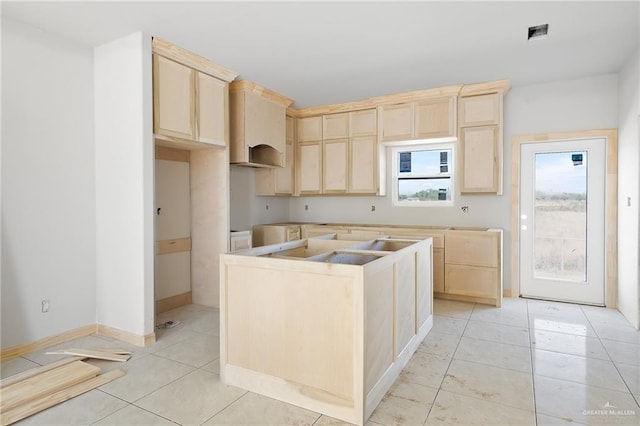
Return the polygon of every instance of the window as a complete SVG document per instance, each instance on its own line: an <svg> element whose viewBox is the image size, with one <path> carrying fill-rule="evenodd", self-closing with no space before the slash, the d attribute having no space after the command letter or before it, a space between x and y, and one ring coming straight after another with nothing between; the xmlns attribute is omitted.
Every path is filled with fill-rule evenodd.
<svg viewBox="0 0 640 426"><path fill-rule="evenodd" d="M453 144L422 144L420 145L397 146L392 149L394 196L394 204L401 205L421 206L428 205L453 205L454 182L453 178L454 150Z"/></svg>

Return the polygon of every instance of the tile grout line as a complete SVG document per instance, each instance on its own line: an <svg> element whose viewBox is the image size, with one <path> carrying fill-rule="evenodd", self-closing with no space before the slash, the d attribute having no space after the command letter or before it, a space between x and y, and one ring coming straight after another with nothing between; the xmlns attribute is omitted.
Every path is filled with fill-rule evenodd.
<svg viewBox="0 0 640 426"><path fill-rule="evenodd" d="M538 409L536 397L536 388L534 354L535 348L532 339L533 339L530 319L529 306L529 302L527 299L523 299L526 303L527 328L529 333L530 351L529 351L531 367L531 374L532 392L534 412L534 421L536 426L538 425Z"/></svg>
<svg viewBox="0 0 640 426"><path fill-rule="evenodd" d="M620 371L610 352L604 344L600 335L596 329L593 325L590 318L586 314L581 306L581 310L587 319L588 322L598 337L598 340L606 352L610 362L614 365L613 366L620 377L632 399L636 402L636 404L640 409L640 401L638 397L631 391L629 385Z"/></svg>
<svg viewBox="0 0 640 426"><path fill-rule="evenodd" d="M426 425L427 422L435 404L439 394L442 389L442 385L446 377L452 363L454 359L455 354L457 351L461 340L467 327L472 314L478 304L474 303L467 319L464 327L461 334L459 335L458 340L456 347L453 351L442 380L439 385L436 394L432 403L429 408L426 418L422 425ZM435 308L433 315L435 324ZM461 319L460 317L455 319Z"/></svg>

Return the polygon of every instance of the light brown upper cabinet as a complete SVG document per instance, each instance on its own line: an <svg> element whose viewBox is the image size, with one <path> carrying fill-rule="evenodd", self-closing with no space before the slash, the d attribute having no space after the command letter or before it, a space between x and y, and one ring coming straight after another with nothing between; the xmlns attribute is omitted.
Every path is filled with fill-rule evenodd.
<svg viewBox="0 0 640 426"><path fill-rule="evenodd" d="M258 167L284 167L286 162L286 109L293 101L270 90L248 81L243 80L231 83L230 90L231 138L230 163Z"/></svg>
<svg viewBox="0 0 640 426"><path fill-rule="evenodd" d="M295 169L295 189L296 195L318 195L323 193L323 147L322 143L323 127L323 116L317 116L311 117L298 118L296 126L297 134L297 143L295 147L296 156Z"/></svg>
<svg viewBox="0 0 640 426"><path fill-rule="evenodd" d="M478 194L501 195L503 190L503 142L502 138L503 128L503 95L510 87L509 81L498 81L496 82L467 85L462 88L458 102L459 141L458 158L458 186L460 194Z"/></svg>
<svg viewBox="0 0 640 426"><path fill-rule="evenodd" d="M501 153L499 145L499 130L497 125L487 126L468 127L460 129L460 166L463 171L461 175L460 188L461 193L498 193L500 189L500 168L499 164Z"/></svg>
<svg viewBox="0 0 640 426"><path fill-rule="evenodd" d="M414 134L416 138L423 139L455 136L456 132L456 116L455 111L456 101L456 97L446 97L444 98L428 99L420 101L416 101L414 104L415 117Z"/></svg>
<svg viewBox="0 0 640 426"><path fill-rule="evenodd" d="M281 168L261 168L256 170L255 179L256 195L267 196L291 196L294 192L294 168L295 160L294 147L295 119L287 115L286 120L286 147L285 166Z"/></svg>
<svg viewBox="0 0 640 426"><path fill-rule="evenodd" d="M324 115L322 118L323 120L323 140L338 139L343 139L349 137L349 113L341 113L337 114Z"/></svg>
<svg viewBox="0 0 640 426"><path fill-rule="evenodd" d="M298 195L341 194L360 194L375 195L378 189L377 164L377 110L372 108L364 110L297 118L297 134L296 191Z"/></svg>
<svg viewBox="0 0 640 426"><path fill-rule="evenodd" d="M349 139L325 139L323 142L323 194L343 194L347 192L348 158L349 158L348 149Z"/></svg>
<svg viewBox="0 0 640 426"><path fill-rule="evenodd" d="M459 111L460 127L488 125L497 125L501 123L501 96L497 93L473 96L460 98L459 105Z"/></svg>
<svg viewBox="0 0 640 426"><path fill-rule="evenodd" d="M315 141L309 142L298 143L296 147L296 162L295 166L296 180L295 186L297 195L318 195L323 193L323 171L322 166L323 162L322 155L322 141Z"/></svg>
<svg viewBox="0 0 640 426"><path fill-rule="evenodd" d="M381 121L382 134L380 140L386 142L386 141L409 140L413 138L414 117L413 112L413 103L409 102L397 104L382 105L379 110L379 118Z"/></svg>
<svg viewBox="0 0 640 426"><path fill-rule="evenodd" d="M384 142L407 140L448 137L456 136L456 116L455 112L456 96L446 96L448 97L428 98L409 102L381 105L379 109L382 134L380 140Z"/></svg>
<svg viewBox="0 0 640 426"><path fill-rule="evenodd" d="M154 117L154 134L159 138L174 142L192 142L226 146L227 135L226 114L228 102L227 83L221 80L159 55L153 54Z"/></svg>
<svg viewBox="0 0 640 426"><path fill-rule="evenodd" d="M298 142L306 142L321 141L323 137L323 116L318 116L316 117L309 117L299 118L297 121L297 138Z"/></svg>
<svg viewBox="0 0 640 426"><path fill-rule="evenodd" d="M353 137L349 139L348 193L353 194L368 194L375 195L378 190L378 178L377 174L378 166L378 152L377 139L374 134L369 136L363 136Z"/></svg>

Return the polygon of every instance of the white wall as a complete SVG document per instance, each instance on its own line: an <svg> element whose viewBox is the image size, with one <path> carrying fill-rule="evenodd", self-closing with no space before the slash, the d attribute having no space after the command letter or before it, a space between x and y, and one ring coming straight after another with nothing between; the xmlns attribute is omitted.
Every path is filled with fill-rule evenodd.
<svg viewBox="0 0 640 426"><path fill-rule="evenodd" d="M91 49L41 31L32 27L2 18L2 298L2 349L95 323L96 302L95 291L96 262L95 253L95 177L93 131L93 62ZM50 312L41 313L41 299L50 299Z"/></svg>
<svg viewBox="0 0 640 426"><path fill-rule="evenodd" d="M639 129L640 109L640 55L637 50L630 58L619 74L619 145L618 226L620 230L618 240L618 308L636 328L640 328L640 317L639 266L640 212L638 205L640 201L640 133Z"/></svg>
<svg viewBox="0 0 640 426"><path fill-rule="evenodd" d="M255 168L236 166L230 166L230 210L231 214L230 223L230 230L250 230L253 224L283 222L289 220L289 197L255 197Z"/></svg>
<svg viewBox="0 0 640 426"><path fill-rule="evenodd" d="M510 166L512 154L511 143L514 136L539 133L572 131L611 128L618 128L617 77L616 73L579 79L554 82L513 88L506 99L505 108L505 197L499 209L504 213L504 228L508 230L505 235L505 255L510 256L511 244L510 208L511 192L511 173ZM511 272L510 257L505 260L505 288L509 288L511 283Z"/></svg>
<svg viewBox="0 0 640 426"><path fill-rule="evenodd" d="M391 197L310 197L292 198L290 202L290 220L308 222L337 222L371 224L399 224L453 226L496 227L505 229L504 240L504 271L505 289L511 288L510 242L511 198L511 145L513 136L523 134L608 128L617 128L617 74L599 76L512 88L505 97L504 108L504 196L457 196L453 207L393 207ZM469 213L462 213L461 206L469 206ZM387 193L391 193L388 178ZM371 211L372 204L376 206L375 211Z"/></svg>
<svg viewBox="0 0 640 426"><path fill-rule="evenodd" d="M139 32L94 48L95 131L96 195L96 242L95 249L97 262L96 285L97 306L96 313L98 323L142 336L154 332L153 290L153 240L153 166L154 162L152 124L151 38Z"/></svg>

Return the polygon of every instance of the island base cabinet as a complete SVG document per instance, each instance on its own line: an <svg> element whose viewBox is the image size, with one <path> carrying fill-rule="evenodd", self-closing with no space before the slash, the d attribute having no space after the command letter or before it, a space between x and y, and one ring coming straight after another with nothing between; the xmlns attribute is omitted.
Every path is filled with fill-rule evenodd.
<svg viewBox="0 0 640 426"><path fill-rule="evenodd" d="M232 385L357 425L363 425L395 381L433 325L431 257L432 253L432 239L416 241L380 239L368 241L355 241L345 249L345 241L334 240L335 249L329 240L318 240L327 245L329 252L306 258L292 259L291 252L297 250L308 251L315 240L302 240L262 247L246 251L242 255L222 254L220 276L223 283L221 294L221 349L220 353L221 379L225 384Z"/></svg>

